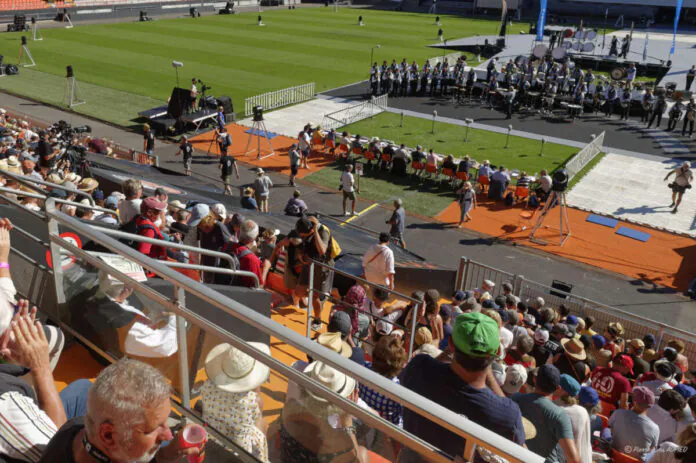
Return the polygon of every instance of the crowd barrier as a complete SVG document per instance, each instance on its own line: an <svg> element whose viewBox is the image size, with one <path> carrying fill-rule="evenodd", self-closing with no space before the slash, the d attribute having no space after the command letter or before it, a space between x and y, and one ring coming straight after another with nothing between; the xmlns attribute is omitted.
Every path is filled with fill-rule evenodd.
<svg viewBox="0 0 696 463"><path fill-rule="evenodd" d="M311 83L295 86L245 98L245 117L249 117L253 115L255 106L260 106L266 111L310 100L314 98L315 94L315 82Z"/></svg>
<svg viewBox="0 0 696 463"><path fill-rule="evenodd" d="M502 293L501 284L509 281L513 286L513 293L525 301L538 297L543 297L546 306L557 308L563 303L573 313L581 317L593 316L596 320L594 330L601 333L610 322L619 322L623 325L625 332L623 337L627 339L642 338L649 333L654 335L657 342L656 350L664 348L667 342L673 339L683 341L685 345L684 355L688 357L690 364L696 364L696 334L644 317L574 294L527 279L523 276L508 272L462 257L459 265L456 288L460 290L478 288L484 279L488 279L496 283L494 297Z"/></svg>
<svg viewBox="0 0 696 463"><path fill-rule="evenodd" d="M322 128L326 130L331 129L336 129L365 119L370 118L387 110L388 106L388 94L377 96L373 96L370 100L356 104L346 108L324 115L322 123Z"/></svg>
<svg viewBox="0 0 696 463"><path fill-rule="evenodd" d="M565 167L568 173L568 180L570 181L602 151L605 137L605 133L604 131L598 136L594 137L592 141L586 145L583 149L573 156L565 165Z"/></svg>

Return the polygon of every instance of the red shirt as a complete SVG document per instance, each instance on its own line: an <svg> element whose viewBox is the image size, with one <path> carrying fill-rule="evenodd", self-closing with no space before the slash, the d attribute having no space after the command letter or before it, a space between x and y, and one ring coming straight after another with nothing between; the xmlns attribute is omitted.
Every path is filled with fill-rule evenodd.
<svg viewBox="0 0 696 463"><path fill-rule="evenodd" d="M136 225L140 228L139 235L145 237L156 239L165 240L165 239L158 227L151 221L141 216L136 219ZM165 259L167 256L167 251L165 247L143 242L138 243L138 251L154 259ZM144 227L144 225L148 225L150 227Z"/></svg>
<svg viewBox="0 0 696 463"><path fill-rule="evenodd" d="M237 255L240 263L240 270L248 271L252 272L258 276L260 286L263 286L262 273L262 265L258 256L252 252L246 253L246 255L240 257L241 252L248 249L247 247L238 243L232 243L230 246L230 252ZM253 279L249 277L243 277L239 279L241 285L247 287L254 287L255 283Z"/></svg>
<svg viewBox="0 0 696 463"><path fill-rule="evenodd" d="M593 388L597 390L600 399L614 406L618 407L622 393L630 393L632 389L629 380L618 372L608 367L600 367L593 372L591 384Z"/></svg>

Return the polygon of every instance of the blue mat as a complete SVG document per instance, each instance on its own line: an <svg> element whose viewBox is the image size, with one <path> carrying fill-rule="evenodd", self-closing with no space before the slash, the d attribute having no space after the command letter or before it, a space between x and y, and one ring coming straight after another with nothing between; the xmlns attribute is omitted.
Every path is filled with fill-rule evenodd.
<svg viewBox="0 0 696 463"><path fill-rule="evenodd" d="M245 133L254 135L255 136L259 136L267 138L271 140L277 136L279 135L277 134L269 131L265 132L261 130L257 129L250 129L246 131L245 132Z"/></svg>
<svg viewBox="0 0 696 463"><path fill-rule="evenodd" d="M622 226L616 231L616 235L617 234L631 238L642 242L646 242L650 238L650 234L632 229Z"/></svg>
<svg viewBox="0 0 696 463"><path fill-rule="evenodd" d="M595 214L591 214L587 217L586 221L597 224L609 227L610 228L615 228L619 221L616 219L600 216Z"/></svg>

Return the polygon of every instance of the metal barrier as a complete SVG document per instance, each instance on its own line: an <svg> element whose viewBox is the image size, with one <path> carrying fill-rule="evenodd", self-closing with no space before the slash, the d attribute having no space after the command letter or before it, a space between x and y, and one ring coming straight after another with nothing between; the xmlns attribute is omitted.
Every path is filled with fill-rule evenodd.
<svg viewBox="0 0 696 463"><path fill-rule="evenodd" d="M370 100L324 115L322 123L322 128L327 129L336 129L374 116L383 112L388 108L388 95L384 94L377 97L372 96Z"/></svg>
<svg viewBox="0 0 696 463"><path fill-rule="evenodd" d="M253 116L253 108L260 105L265 111L306 101L313 99L315 95L315 82L311 83L305 84L274 91L250 97L245 99L245 117Z"/></svg>
<svg viewBox="0 0 696 463"><path fill-rule="evenodd" d="M456 288L460 290L472 288L481 283L483 279L489 279L495 282L496 286L492 296L502 294L501 283L508 282L513 285L513 293L524 300L542 297L546 306L556 308L563 304L573 313L582 317L593 316L596 321L594 327L595 331L602 332L610 322L620 322L625 330L624 339L641 338L649 333L654 335L657 341L656 350L665 346L667 341L674 339L683 341L685 345L684 355L688 357L690 362L696 362L696 334L641 316L574 294L570 293L527 279L522 276L499 270L472 260L462 256L459 267Z"/></svg>
<svg viewBox="0 0 696 463"><path fill-rule="evenodd" d="M565 165L569 177L569 181L583 169L587 165L593 160L596 155L602 152L605 135L603 131L599 136L597 136L581 150L568 161Z"/></svg>
<svg viewBox="0 0 696 463"><path fill-rule="evenodd" d="M528 450L409 390L329 350L240 303L183 276L108 236L96 227L90 227L58 211L52 198L46 204L51 253L54 260L60 259L61 250L65 250L85 264L107 273L145 297L175 314L177 318L178 348L181 395L181 405L187 409L191 408L188 365L187 326L195 325L215 335L270 368L277 374L308 390L385 435L423 455L428 461L447 463L452 461L427 443L314 382L301 372L252 347L234 334L220 327L215 321L204 318L186 307L186 293L191 294L219 309L221 316L230 316L274 338L331 366L446 429L466 439L465 459L469 460L476 445L485 448L513 463L541 463L543 459ZM89 239L99 242L109 250L147 268L165 281L172 284L175 290L173 300L151 288L143 285L60 237L59 226L77 231ZM66 287L71 284L60 265L54 269L56 293L60 303L66 303ZM73 334L82 339L81 334L72 329Z"/></svg>
<svg viewBox="0 0 696 463"><path fill-rule="evenodd" d="M409 352L409 358L412 357L416 329L417 319L416 313L423 302L401 293L390 289L382 285L378 285L361 278L335 268L324 263L314 260L310 263L309 278L308 297L307 320L307 338L311 337L311 323L313 303L312 296L316 292L322 296L332 298L331 294L324 293L319 290L314 288L314 280L315 266L320 266L340 275L352 279L357 283L367 287L380 288L399 298L413 303L412 310L413 314L411 318ZM406 329L406 328L390 320L383 317L379 317L365 311L364 308L348 305L344 302L340 301L336 301L341 303L370 317L374 320L383 320L395 326Z"/></svg>

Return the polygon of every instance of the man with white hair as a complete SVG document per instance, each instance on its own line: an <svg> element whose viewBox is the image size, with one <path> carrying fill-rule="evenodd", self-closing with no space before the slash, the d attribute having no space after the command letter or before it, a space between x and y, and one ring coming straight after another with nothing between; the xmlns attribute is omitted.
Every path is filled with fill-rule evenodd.
<svg viewBox="0 0 696 463"><path fill-rule="evenodd" d="M39 463L78 463L99 461L117 463L178 462L190 455L198 455L204 450L200 447L182 448L181 430L176 437L166 425L171 409L170 398L171 390L166 378L157 369L139 361L125 358L101 371L89 392L85 417L68 420L52 438ZM161 447L168 440L169 446Z"/></svg>
<svg viewBox="0 0 696 463"><path fill-rule="evenodd" d="M665 182L673 174L675 174L675 180L668 185L672 191L672 204L669 206L674 208L671 213L676 213L686 190L691 188L694 176L688 161L684 161L681 166L669 172L664 179Z"/></svg>
<svg viewBox="0 0 696 463"><path fill-rule="evenodd" d="M481 288L474 288L474 295L476 299L479 303L489 299L494 299L490 293L494 290L495 284L492 280L484 279Z"/></svg>
<svg viewBox="0 0 696 463"><path fill-rule="evenodd" d="M263 267L259 258L251 249L257 238L259 233L258 225L253 220L246 220L240 225L238 242L228 242L223 251L236 257L239 263L239 270L249 271L257 275L259 280L259 285L263 286L262 271ZM255 281L250 277L243 277L233 283L243 286L250 287L255 287ZM216 278L217 284L230 284L232 281L223 278Z"/></svg>

